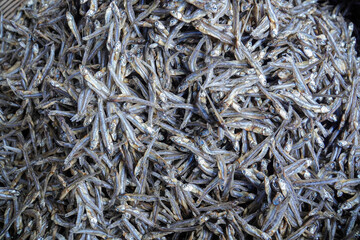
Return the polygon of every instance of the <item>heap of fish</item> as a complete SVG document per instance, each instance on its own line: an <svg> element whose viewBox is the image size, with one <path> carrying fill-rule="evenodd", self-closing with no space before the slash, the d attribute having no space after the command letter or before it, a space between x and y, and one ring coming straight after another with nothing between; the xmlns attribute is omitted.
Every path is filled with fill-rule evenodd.
<svg viewBox="0 0 360 240"><path fill-rule="evenodd" d="M360 61L355 50L354 26L341 16L341 9L318 3L314 0L221 0L157 0L153 1L137 0L29 0L13 19L0 18L0 239L271 239L354 239L359 236L360 220L359 70Z"/></svg>

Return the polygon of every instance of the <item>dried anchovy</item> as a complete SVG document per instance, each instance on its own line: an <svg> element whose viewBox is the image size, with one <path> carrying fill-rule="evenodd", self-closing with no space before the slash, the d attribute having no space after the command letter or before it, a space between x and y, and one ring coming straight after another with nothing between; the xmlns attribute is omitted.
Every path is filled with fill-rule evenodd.
<svg viewBox="0 0 360 240"><path fill-rule="evenodd" d="M118 0L29 0L10 21L0 16L0 239L272 239L354 239L360 235L360 156L359 131L360 107L359 74L360 60L355 49L354 25L340 16L341 9L314 1L282 0L237 1L233 0L122 1Z"/></svg>

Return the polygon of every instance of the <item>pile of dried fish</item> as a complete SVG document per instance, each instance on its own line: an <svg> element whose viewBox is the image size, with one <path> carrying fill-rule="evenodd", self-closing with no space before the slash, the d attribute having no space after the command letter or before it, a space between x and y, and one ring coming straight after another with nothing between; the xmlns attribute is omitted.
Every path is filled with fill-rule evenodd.
<svg viewBox="0 0 360 240"><path fill-rule="evenodd" d="M355 48L356 39L352 36L353 24L344 20L339 8L333 8L313 0L208 0L147 1L143 0L31 0L11 19L0 18L0 239L295 239L353 239L359 236L360 220L359 70L360 64Z"/></svg>

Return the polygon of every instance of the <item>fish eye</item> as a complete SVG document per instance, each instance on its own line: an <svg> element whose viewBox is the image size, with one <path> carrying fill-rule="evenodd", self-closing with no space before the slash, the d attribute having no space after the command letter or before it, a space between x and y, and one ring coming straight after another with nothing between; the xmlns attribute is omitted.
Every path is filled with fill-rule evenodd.
<svg viewBox="0 0 360 240"><path fill-rule="evenodd" d="M184 47L180 45L176 45L175 48L177 51L181 51L183 48Z"/></svg>
<svg viewBox="0 0 360 240"><path fill-rule="evenodd" d="M170 22L171 27L172 26L176 24L177 23L177 19L171 19Z"/></svg>

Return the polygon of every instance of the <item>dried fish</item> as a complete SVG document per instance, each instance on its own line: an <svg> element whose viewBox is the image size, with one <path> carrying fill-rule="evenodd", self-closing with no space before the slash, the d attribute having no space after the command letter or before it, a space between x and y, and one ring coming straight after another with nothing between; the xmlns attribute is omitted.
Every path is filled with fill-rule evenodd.
<svg viewBox="0 0 360 240"><path fill-rule="evenodd" d="M355 239L359 237L360 187L360 110L359 59L356 49L357 27L340 15L349 11L342 2L337 8L316 0L242 0L178 0L174 1L116 0L33 0L25 2L11 20L0 14L0 239L274 239Z"/></svg>

